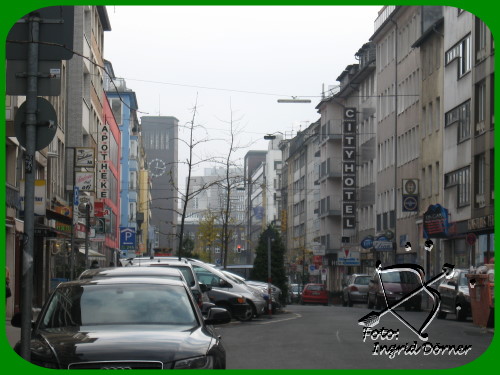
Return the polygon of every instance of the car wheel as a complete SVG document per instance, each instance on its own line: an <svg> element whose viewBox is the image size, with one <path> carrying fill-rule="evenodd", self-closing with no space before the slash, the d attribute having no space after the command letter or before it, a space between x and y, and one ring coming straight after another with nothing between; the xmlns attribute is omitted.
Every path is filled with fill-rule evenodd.
<svg viewBox="0 0 500 375"><path fill-rule="evenodd" d="M346 306L347 304L347 303L345 299L343 293L341 296L341 300L342 306Z"/></svg>
<svg viewBox="0 0 500 375"><path fill-rule="evenodd" d="M456 313L456 320L459 321L465 321L467 316L466 308L462 307L461 303L457 302L456 305L455 309Z"/></svg>
<svg viewBox="0 0 500 375"><path fill-rule="evenodd" d="M376 304L375 309L380 310L382 309L382 303L379 297L376 297Z"/></svg>
<svg viewBox="0 0 500 375"><path fill-rule="evenodd" d="M303 299L301 299L300 302L301 305L305 305L305 301L304 303Z"/></svg>
<svg viewBox="0 0 500 375"><path fill-rule="evenodd" d="M237 320L240 321L248 321L252 320L253 316L254 315L253 310L251 306L249 306L246 311L244 315L236 317Z"/></svg>
<svg viewBox="0 0 500 375"><path fill-rule="evenodd" d="M351 307L353 306L353 303L348 293L347 300L347 304L350 308Z"/></svg>
<svg viewBox="0 0 500 375"><path fill-rule="evenodd" d="M439 319L445 319L447 315L447 313L441 310L441 307L438 312L437 317Z"/></svg>
<svg viewBox="0 0 500 375"><path fill-rule="evenodd" d="M367 303L367 307L368 309L372 309L374 306L373 302L371 301L370 296L368 296Z"/></svg>

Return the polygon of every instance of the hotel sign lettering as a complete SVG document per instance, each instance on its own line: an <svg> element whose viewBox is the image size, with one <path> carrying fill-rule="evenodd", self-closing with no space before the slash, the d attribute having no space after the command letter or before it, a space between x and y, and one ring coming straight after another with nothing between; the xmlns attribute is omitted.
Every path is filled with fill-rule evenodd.
<svg viewBox="0 0 500 375"><path fill-rule="evenodd" d="M356 126L356 108L349 107L344 109L343 126L343 138L342 161L342 187L343 203L342 207L343 229L354 229L356 225L356 147L357 143Z"/></svg>

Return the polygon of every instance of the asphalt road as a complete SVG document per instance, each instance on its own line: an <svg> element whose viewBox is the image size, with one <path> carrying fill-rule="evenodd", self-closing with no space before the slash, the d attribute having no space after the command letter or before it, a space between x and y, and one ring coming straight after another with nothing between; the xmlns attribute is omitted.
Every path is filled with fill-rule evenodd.
<svg viewBox="0 0 500 375"><path fill-rule="evenodd" d="M348 307L312 305L288 305L283 313L275 315L271 320L265 316L250 322L233 322L216 328L223 338L227 353L227 369L440 369L457 367L472 361L485 352L493 338L493 330L474 326L471 320L464 322L455 321L452 316L444 320L433 319L424 331L429 335L427 341L423 341L406 325L397 317L389 313L384 315L373 329L378 329L380 334L366 331L364 338L363 327L358 324L358 320L370 312L365 306ZM419 312L397 310L401 317L418 330L429 315L426 311ZM387 351L382 350L382 346L386 346ZM384 327L387 333L381 334Z"/></svg>

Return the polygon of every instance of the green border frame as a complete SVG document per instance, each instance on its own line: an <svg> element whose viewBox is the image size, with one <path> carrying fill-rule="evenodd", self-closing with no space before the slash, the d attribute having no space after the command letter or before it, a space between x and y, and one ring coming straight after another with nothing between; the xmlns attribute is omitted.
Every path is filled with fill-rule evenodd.
<svg viewBox="0 0 500 375"><path fill-rule="evenodd" d="M8 32L15 21L32 10L48 6L65 5L142 5L260 5L264 6L279 5L304 5L308 6L329 5L368 5L381 6L395 3L391 2L386 3L370 0L353 0L352 2L343 0L304 1L290 0L276 0L272 1L252 0L241 1L207 0L178 1L172 0L150 0L144 3L130 0L90 1L86 2L65 0L55 1L51 0L42 2L33 0L26 0L18 3L5 3L0 29L1 40L5 40ZM419 1L399 0L396 5L446 5L464 9L481 18L489 27L495 38L500 32L500 3L491 0L485 1L464 0L460 1L432 1L427 0ZM464 373L468 375L476 371L492 371L500 366L496 355L499 351L498 339L494 336L492 343L486 352L477 359L461 367L442 370L403 370L406 372L424 371L429 372L444 371L450 374ZM0 324L1 357L4 361L4 369L9 370L33 373L34 370L41 372L57 372L53 370L43 369L25 362L12 351L6 337L5 326ZM357 373L362 373L388 371L392 372L401 370L356 370L314 370L314 372L336 371L345 371ZM494 185L498 185L500 162L500 154L495 152L495 166ZM302 373L311 372L311 370L273 370L272 373ZM0 48L0 68L5 72L5 48ZM1 148L0 153L0 165L4 165L5 159L5 148ZM5 75L0 80L0 92L5 92ZM5 122L5 100L1 110L0 121ZM495 97L495 113L499 107L500 99L498 93ZM500 198L495 202L494 209L495 213L500 211ZM495 94L500 84L500 78L496 74L495 81ZM0 201L5 200L5 191L3 186L0 190ZM225 370L234 373L249 371L267 371L265 370ZM495 232L496 234L500 220L497 214L495 221ZM498 131L495 137L495 145L500 144L500 136ZM0 136L5 137L5 127L0 125ZM5 267L5 257L0 255L0 266ZM5 232L0 231L1 243L5 243ZM5 317L5 304L0 307L1 316ZM5 210L0 213L1 222L5 222ZM499 314L497 310L494 318L497 322Z"/></svg>

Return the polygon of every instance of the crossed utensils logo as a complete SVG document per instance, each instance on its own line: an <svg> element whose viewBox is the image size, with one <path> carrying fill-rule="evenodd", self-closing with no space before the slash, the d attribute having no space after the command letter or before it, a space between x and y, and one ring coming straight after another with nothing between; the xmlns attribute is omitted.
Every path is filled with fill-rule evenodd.
<svg viewBox="0 0 500 375"><path fill-rule="evenodd" d="M446 263L443 266L441 272L426 282L423 281L422 277L425 273L421 266L414 264L401 264L381 268L381 261L377 261L376 270L378 274L382 288L386 305L386 308L378 312L373 311L358 320L358 324L365 327L374 327L379 323L382 316L390 312L405 325L423 341L428 341L428 334L423 332L430 324L437 314L441 303L440 293L435 289L429 286L443 278L449 279L453 276L454 265ZM401 298L398 302L389 307L386 293L382 279L381 273L408 271L417 275L421 285ZM400 306L413 297L422 291L423 290L433 299L433 307L422 325L418 329L414 327L398 313L394 309Z"/></svg>

